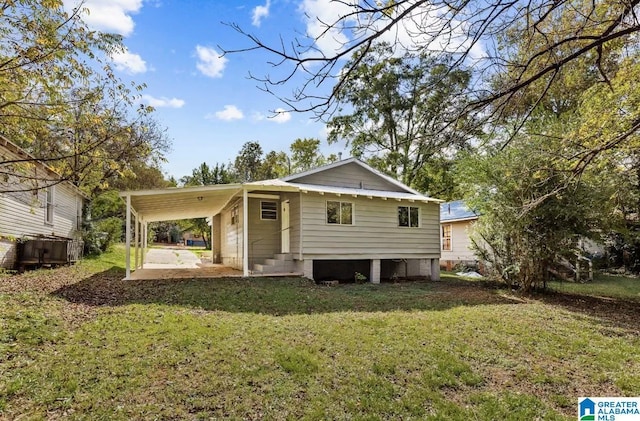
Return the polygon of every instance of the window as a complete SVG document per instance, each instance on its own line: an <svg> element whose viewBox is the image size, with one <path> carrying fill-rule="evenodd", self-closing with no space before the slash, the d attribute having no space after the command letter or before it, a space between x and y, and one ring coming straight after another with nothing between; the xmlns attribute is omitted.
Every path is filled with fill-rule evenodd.
<svg viewBox="0 0 640 421"><path fill-rule="evenodd" d="M238 223L238 219L239 209L238 205L234 205L231 211L231 224L234 225Z"/></svg>
<svg viewBox="0 0 640 421"><path fill-rule="evenodd" d="M353 225L353 204L349 202L327 201L327 224L334 224Z"/></svg>
<svg viewBox="0 0 640 421"><path fill-rule="evenodd" d="M398 206L398 225L401 227L419 227L419 207Z"/></svg>
<svg viewBox="0 0 640 421"><path fill-rule="evenodd" d="M277 216L278 204L277 202L265 201L261 201L261 220L277 220Z"/></svg>
<svg viewBox="0 0 640 421"><path fill-rule="evenodd" d="M54 189L53 185L46 188L45 211L45 223L49 224L53 224L53 214L54 204L53 199Z"/></svg>
<svg viewBox="0 0 640 421"><path fill-rule="evenodd" d="M452 228L451 224L441 225L442 246L442 250L447 251L452 251L452 245L451 240L452 232Z"/></svg>

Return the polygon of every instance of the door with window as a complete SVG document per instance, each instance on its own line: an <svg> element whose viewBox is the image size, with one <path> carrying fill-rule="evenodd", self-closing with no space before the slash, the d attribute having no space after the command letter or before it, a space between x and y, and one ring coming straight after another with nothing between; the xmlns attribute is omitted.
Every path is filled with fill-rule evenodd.
<svg viewBox="0 0 640 421"><path fill-rule="evenodd" d="M281 253L290 253L290 227L289 225L290 221L289 212L290 204L289 200L281 202Z"/></svg>

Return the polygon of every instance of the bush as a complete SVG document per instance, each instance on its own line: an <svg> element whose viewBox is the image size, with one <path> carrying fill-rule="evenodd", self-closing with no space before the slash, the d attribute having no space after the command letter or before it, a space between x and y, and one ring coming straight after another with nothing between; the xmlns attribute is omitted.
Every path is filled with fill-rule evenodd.
<svg viewBox="0 0 640 421"><path fill-rule="evenodd" d="M83 227L83 231L84 249L85 255L97 255L108 250L112 245L120 240L122 236L122 222L120 218L116 217L111 217L96 221L86 222Z"/></svg>

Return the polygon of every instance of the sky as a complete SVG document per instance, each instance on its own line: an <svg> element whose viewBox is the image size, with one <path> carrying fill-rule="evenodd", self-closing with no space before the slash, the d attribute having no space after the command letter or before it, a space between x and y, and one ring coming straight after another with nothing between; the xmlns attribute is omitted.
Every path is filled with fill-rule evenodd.
<svg viewBox="0 0 640 421"><path fill-rule="evenodd" d="M321 140L321 150L325 155L341 153L344 159L350 155L344 142L328 145L326 126L310 114L281 112L288 107L276 97L259 89L258 82L248 76L282 75L287 69L270 65L277 58L262 50L258 50L222 55L223 50L238 50L254 46L249 39L232 28L233 23L271 47L307 36L315 40L315 49L327 55L332 55L353 39L353 34L335 27L327 31L321 22L332 22L354 11L350 4L359 0L253 0L84 0L82 17L89 27L96 30L122 35L125 50L112 55L111 59L118 77L147 85L140 101L155 108L157 121L165 128L174 145L163 168L167 176L182 177L204 162L212 165L232 162L245 142L259 141L265 154L271 151L289 151L290 144L298 138L316 138ZM432 49L454 52L469 49L472 61L484 56L484 44L471 42L464 34L454 32L464 30L465 24L452 25L453 36L444 36L434 29L430 37L423 28L437 28L437 16L442 12L425 7L412 10L412 19L403 19L402 25L384 33L378 40L392 42L410 49L417 45L427 45ZM277 92L286 96L302 86L303 76L297 74ZM387 23L382 20L370 22L365 31L374 31ZM64 0L65 7L70 11L80 0ZM332 86L326 83L313 94L329 92ZM356 20L347 22L347 26L356 24ZM394 13L402 13L401 8L395 8Z"/></svg>
<svg viewBox="0 0 640 421"><path fill-rule="evenodd" d="M322 140L322 153L344 152L344 145L327 145L325 125L311 115L287 112L274 115L274 111L287 107L275 97L258 89L256 81L249 78L250 73L261 76L278 71L267 64L268 56L258 51L221 56L222 49L238 49L250 46L250 42L228 25L233 23L269 42L277 42L280 34L286 37L312 30L313 20L304 14L315 7L321 9L326 0L262 0L258 1L174 0L88 0L82 6L89 11L82 18L93 29L122 35L126 51L114 55L112 59L117 75L123 80L146 84L141 101L156 108L155 117L166 129L173 146L162 169L166 174L179 178L186 175L203 162L210 164L232 162L245 141L259 141L265 153L272 151L288 151L289 145L297 138L313 137ZM77 2L70 0L64 6L71 9Z"/></svg>

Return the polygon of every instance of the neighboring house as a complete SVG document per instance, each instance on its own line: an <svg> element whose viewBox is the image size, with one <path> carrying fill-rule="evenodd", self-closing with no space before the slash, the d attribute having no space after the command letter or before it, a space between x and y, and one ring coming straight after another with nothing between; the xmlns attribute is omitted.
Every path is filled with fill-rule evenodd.
<svg viewBox="0 0 640 421"><path fill-rule="evenodd" d="M313 279L354 279L356 271L373 282L407 276L439 277L440 240L438 235L439 213L439 200L428 197L377 171L354 157L301 173L278 179L247 183L126 192L120 193L128 205L128 220L134 219L134 233L128 232L128 243L139 247L145 243L146 223L154 221L209 217L212 225L213 255L221 263L243 271L245 276L273 273L298 273ZM127 278L132 268L143 268L143 262L138 262L136 248L134 265L127 261Z"/></svg>
<svg viewBox="0 0 640 421"><path fill-rule="evenodd" d="M82 192L69 182L60 182L59 177L50 167L39 161L5 138L0 135L0 268L14 268L17 263L17 244L18 240L24 243L28 240L37 240L37 243L29 242L27 252L32 253L43 261L53 257L50 253L60 251L47 246L42 247L42 240L55 240L63 243L64 248L61 252L71 251L64 242L81 238L80 227L84 202L87 198ZM74 242L69 247L78 247L78 243Z"/></svg>
<svg viewBox="0 0 640 421"><path fill-rule="evenodd" d="M462 264L475 265L477 262L477 258L471 248L471 243L470 236L473 226L478 219L479 215L468 208L462 200L440 204L441 255L440 265L450 271L456 264Z"/></svg>

